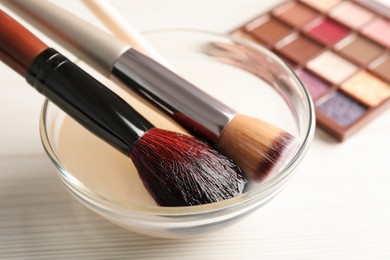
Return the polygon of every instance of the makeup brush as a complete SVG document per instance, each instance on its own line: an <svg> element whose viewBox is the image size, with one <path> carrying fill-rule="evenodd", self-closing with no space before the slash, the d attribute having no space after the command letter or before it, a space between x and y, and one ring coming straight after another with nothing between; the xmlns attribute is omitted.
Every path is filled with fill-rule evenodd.
<svg viewBox="0 0 390 260"><path fill-rule="evenodd" d="M91 132L111 145L125 155L130 157L136 167L145 186L160 206L182 206L195 205L214 202L230 198L241 193L246 182L239 168L232 161L215 150L207 144L192 137L156 128L138 113L122 99L85 72L54 49L50 48L25 28L0 9L0 59L21 75L26 78L27 82Z"/></svg>
<svg viewBox="0 0 390 260"><path fill-rule="evenodd" d="M137 51L128 44L97 28L80 18L49 2L36 0L25 1L19 0L6 2L12 7L18 6L22 8L26 14L38 21L40 25L66 42L66 46L96 69L107 76L111 74L117 78L158 107L193 134L212 143L224 154L233 159L250 178L257 181L262 180L274 171L288 158L296 144L296 138L285 131L267 122L241 114L217 100L161 65Z"/></svg>

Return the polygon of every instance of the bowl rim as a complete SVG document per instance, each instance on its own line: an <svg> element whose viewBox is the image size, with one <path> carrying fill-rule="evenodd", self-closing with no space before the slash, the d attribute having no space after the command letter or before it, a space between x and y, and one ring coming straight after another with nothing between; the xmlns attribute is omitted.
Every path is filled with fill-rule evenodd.
<svg viewBox="0 0 390 260"><path fill-rule="evenodd" d="M212 213L217 215L235 212L260 205L284 185L294 171L303 159L309 148L315 132L315 118L314 105L310 95L307 89L292 69L279 57L264 47L248 40L237 36L203 30L182 28L173 28L171 29L153 30L142 32L145 34L167 32L189 32L207 34L222 38L248 46L267 55L280 65L295 82L302 92L309 111L307 125L307 129L304 129L304 136L301 138L302 142L291 159L278 173L272 176L258 187L235 197L226 200L208 204L193 206L172 207L132 205L123 201L113 200L101 194L90 189L71 174L61 162L52 146L47 131L46 119L49 106L52 104L48 99L45 100L41 111L40 122L40 133L41 139L44 149L57 170L59 177L75 196L85 196L85 199L93 201L98 207L115 212L123 216L132 216L135 214L154 216L175 217L179 216L188 217L199 216Z"/></svg>

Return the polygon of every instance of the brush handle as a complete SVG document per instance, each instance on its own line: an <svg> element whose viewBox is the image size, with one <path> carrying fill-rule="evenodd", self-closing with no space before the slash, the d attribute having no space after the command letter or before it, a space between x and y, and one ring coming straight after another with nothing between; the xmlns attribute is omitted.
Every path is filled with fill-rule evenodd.
<svg viewBox="0 0 390 260"><path fill-rule="evenodd" d="M109 1L105 0L81 0L99 19L112 33L120 39L129 44L135 49L145 55L151 58L172 71L175 71L174 67L144 38L141 33L136 30L121 14Z"/></svg>
<svg viewBox="0 0 390 260"><path fill-rule="evenodd" d="M33 61L37 55L47 48L48 46L36 37L29 31L17 23L9 16L0 9L0 40L1 56L2 60L7 61L7 64L11 67L17 72L23 76L26 76L28 69ZM12 35L12 37L8 36Z"/></svg>
<svg viewBox="0 0 390 260"><path fill-rule="evenodd" d="M30 57L33 59L26 62L29 66L26 76L27 82L81 124L93 133L110 144L124 154L128 155L134 143L147 131L154 127L144 118L122 99L62 55L53 49L49 48L20 24L0 10L0 56L17 57ZM19 42L20 38L23 33L23 39L28 43L38 43L31 48L29 44L24 45ZM47 47L41 53L37 53L37 48L33 47L39 44L40 47ZM23 49L23 56L18 53L19 49ZM8 64L9 59L2 60Z"/></svg>
<svg viewBox="0 0 390 260"><path fill-rule="evenodd" d="M224 128L234 117L237 112L211 96L163 66L132 48L130 48L118 56L109 56L110 60L104 61L104 65L112 66L109 70L116 77L129 87L133 89L156 106L170 115L180 124L192 133L204 138L213 143L217 142ZM52 33L62 36L71 45L71 49L81 50L84 52L82 57L96 58L106 48L115 48L119 40L103 31L99 30L92 25L55 5L47 1L35 0L24 1L20 0L12 0L9 4L18 4L26 12L40 22L40 25L50 29ZM110 39L102 44L97 42L97 38ZM89 64L93 66L102 61L95 59L96 60Z"/></svg>
<svg viewBox="0 0 390 260"><path fill-rule="evenodd" d="M22 8L31 15L35 16L36 19L42 22L47 22L49 27L67 41L71 43L74 47L78 49L77 54L81 58L86 60L102 74L108 76L112 68L114 63L122 53L132 47L120 40L113 37L102 30L87 23L77 16L70 13L64 14L66 11L48 1L36 0L12 0L9 4L18 6Z"/></svg>

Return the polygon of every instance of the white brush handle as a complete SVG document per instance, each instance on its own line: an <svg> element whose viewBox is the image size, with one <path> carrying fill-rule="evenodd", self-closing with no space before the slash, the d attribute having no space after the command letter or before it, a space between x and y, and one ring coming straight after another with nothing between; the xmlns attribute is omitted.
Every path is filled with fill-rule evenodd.
<svg viewBox="0 0 390 260"><path fill-rule="evenodd" d="M158 62L162 65L171 70L174 71L173 67L152 45L143 37L141 33L136 30L114 7L109 1L105 0L81 0L100 20L110 31L120 39L130 44L133 48Z"/></svg>
<svg viewBox="0 0 390 260"><path fill-rule="evenodd" d="M13 0L13 3L20 7L25 11L34 16L36 19L45 24L50 28L60 34L83 59L87 59L94 64L95 69L96 68L105 75L109 75L116 60L126 51L131 48L130 45L122 41L86 22L82 19L48 1L36 0Z"/></svg>

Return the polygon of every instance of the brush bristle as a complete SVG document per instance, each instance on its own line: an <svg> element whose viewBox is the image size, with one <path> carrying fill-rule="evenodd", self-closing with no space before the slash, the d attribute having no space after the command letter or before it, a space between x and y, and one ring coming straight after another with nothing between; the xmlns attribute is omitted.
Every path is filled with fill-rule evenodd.
<svg viewBox="0 0 390 260"><path fill-rule="evenodd" d="M219 201L230 198L242 193L246 180L242 173L240 168L233 163L230 159L213 149L207 144L192 137L173 132L167 131L161 129L153 128L147 132L134 144L130 154L132 160L136 167L145 186L158 204L162 206L184 206L197 205Z"/></svg>
<svg viewBox="0 0 390 260"><path fill-rule="evenodd" d="M245 174L255 181L259 181L263 180L279 169L282 164L287 162L297 143L295 137L279 128L266 122L250 117L237 114L225 128L217 144L218 149L234 161L238 165L239 165Z"/></svg>

